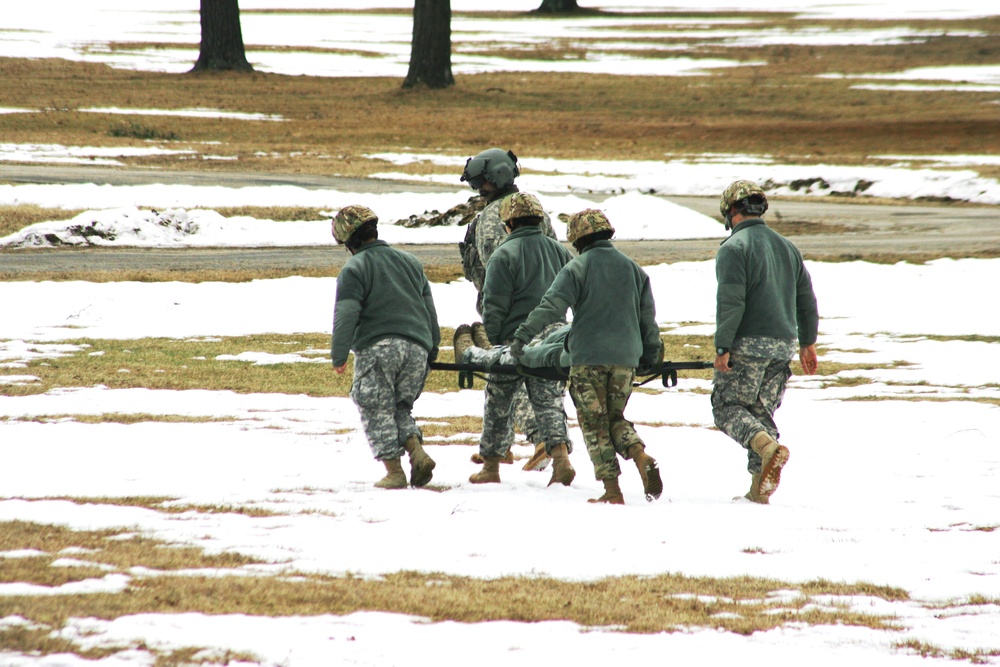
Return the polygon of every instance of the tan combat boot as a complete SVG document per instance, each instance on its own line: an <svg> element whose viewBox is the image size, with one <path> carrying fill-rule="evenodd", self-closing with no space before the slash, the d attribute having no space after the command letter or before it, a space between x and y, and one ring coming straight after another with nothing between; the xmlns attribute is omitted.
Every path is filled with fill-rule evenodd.
<svg viewBox="0 0 1000 667"><path fill-rule="evenodd" d="M634 461L642 480L646 500L650 502L659 498L664 489L656 461L645 452L645 446L639 442L630 446L627 451L628 456Z"/></svg>
<svg viewBox="0 0 1000 667"><path fill-rule="evenodd" d="M466 324L462 324L456 328L453 340L453 345L455 360L455 364L463 364L462 358L465 351L470 347L474 346L472 335L472 330L470 326Z"/></svg>
<svg viewBox="0 0 1000 667"><path fill-rule="evenodd" d="M750 448L761 457L762 462L760 476L755 476L750 491L746 496L753 501L768 505L770 497L778 487L782 469L789 459L789 449L775 441L767 432L761 431L754 436L750 443Z"/></svg>
<svg viewBox="0 0 1000 667"><path fill-rule="evenodd" d="M545 442L536 444L534 453L524 465L522 469L526 471L542 471L546 469L552 458L545 452Z"/></svg>
<svg viewBox="0 0 1000 667"><path fill-rule="evenodd" d="M431 481L436 463L424 450L419 437L415 435L410 435L406 441L404 447L409 456L411 469L410 476L410 484L415 487L420 487L424 486Z"/></svg>
<svg viewBox="0 0 1000 667"><path fill-rule="evenodd" d="M508 450L507 454L500 460L500 463L505 464L513 464L514 459L512 451ZM470 456L470 461L476 464L482 465L484 462L484 460L480 453L477 452Z"/></svg>
<svg viewBox="0 0 1000 667"><path fill-rule="evenodd" d="M620 488L618 478L614 478L602 480L605 488L605 492L601 497L594 499L588 499L588 503L600 503L624 505L624 498Z"/></svg>
<svg viewBox="0 0 1000 667"><path fill-rule="evenodd" d="M501 457L485 457L482 470L470 476L469 481L474 484L495 483L500 483L499 466Z"/></svg>
<svg viewBox="0 0 1000 667"><path fill-rule="evenodd" d="M407 487L407 480L399 458L387 459L382 461L387 472L386 476L374 484L375 487L385 489L403 489Z"/></svg>
<svg viewBox="0 0 1000 667"><path fill-rule="evenodd" d="M484 349L490 349L493 347L485 331L485 328L482 322L474 322L471 326L471 333L475 346Z"/></svg>
<svg viewBox="0 0 1000 667"><path fill-rule="evenodd" d="M752 475L752 481L750 489L747 493L742 496L738 496L733 498L734 501L739 501L745 498L753 502L764 504L769 504L768 498L762 499L757 495L760 481L760 474L758 473Z"/></svg>
<svg viewBox="0 0 1000 667"><path fill-rule="evenodd" d="M551 456L553 463L553 469L552 476L548 484L550 486L555 483L559 483L569 487L575 477L576 473L571 464L569 459L568 448L566 444L560 444L551 448Z"/></svg>

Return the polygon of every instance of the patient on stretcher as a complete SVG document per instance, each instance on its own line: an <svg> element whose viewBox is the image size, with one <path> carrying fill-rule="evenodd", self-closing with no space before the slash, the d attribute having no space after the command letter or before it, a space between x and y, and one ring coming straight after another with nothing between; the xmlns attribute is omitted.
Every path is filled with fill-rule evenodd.
<svg viewBox="0 0 1000 667"><path fill-rule="evenodd" d="M489 348L479 347L474 344L468 345L471 338L456 336L455 345L455 363L461 364L481 365L485 367L522 365L533 368L556 367L568 368L570 364L570 356L566 346L566 339L572 325L562 323L543 332L524 347L524 354L520 359L516 359L510 354L508 345L495 345ZM463 345L459 338L464 338L465 344ZM459 331L465 327L459 327Z"/></svg>

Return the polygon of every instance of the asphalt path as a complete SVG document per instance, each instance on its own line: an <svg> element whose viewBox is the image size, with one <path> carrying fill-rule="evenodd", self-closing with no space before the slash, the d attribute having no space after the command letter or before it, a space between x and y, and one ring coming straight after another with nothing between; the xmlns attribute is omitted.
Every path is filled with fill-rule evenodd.
<svg viewBox="0 0 1000 667"><path fill-rule="evenodd" d="M1000 257L1000 222L997 208L950 204L930 205L868 204L827 200L772 201L766 219L789 236L808 259L836 261L862 259L882 261L923 260L935 257ZM10 279L30 279L32 274L53 274L92 271L268 271L325 270L342 265L348 254L333 245L329 247L144 249L130 248L43 248L0 251L0 273ZM377 180L314 175L161 171L88 167L4 166L0 166L0 183L89 183L123 185L169 183L237 187L277 185L371 193L430 191L454 191L456 187ZM700 239L660 241L618 241L617 247L643 265L712 259L720 241ZM453 267L459 263L457 244L465 230L455 229L455 244L397 245L417 256L426 266ZM664 197L669 200L718 219L718 199L713 197ZM593 195L588 197L598 204L609 195Z"/></svg>

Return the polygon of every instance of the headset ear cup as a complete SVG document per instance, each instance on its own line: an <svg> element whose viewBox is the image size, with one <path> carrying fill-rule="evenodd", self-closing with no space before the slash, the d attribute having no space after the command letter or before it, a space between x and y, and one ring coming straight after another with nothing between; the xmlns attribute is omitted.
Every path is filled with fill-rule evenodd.
<svg viewBox="0 0 1000 667"><path fill-rule="evenodd" d="M492 180L494 185L500 190L507 188L514 181L514 172L508 165L502 164L497 164L493 171Z"/></svg>

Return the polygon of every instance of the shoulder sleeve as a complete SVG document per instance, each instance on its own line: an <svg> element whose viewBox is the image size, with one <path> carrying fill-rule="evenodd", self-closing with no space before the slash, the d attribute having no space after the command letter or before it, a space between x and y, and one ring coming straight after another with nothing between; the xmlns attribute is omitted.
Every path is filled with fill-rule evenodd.
<svg viewBox="0 0 1000 667"><path fill-rule="evenodd" d="M803 262L800 268L796 289L797 333L800 346L807 346L815 343L818 336L818 306L810 275Z"/></svg>
<svg viewBox="0 0 1000 667"><path fill-rule="evenodd" d="M567 264L558 273L539 304L519 327L515 333L514 338L526 342L530 341L549 324L565 317L567 310L575 303L580 292L580 286L578 277L572 269L572 264Z"/></svg>
<svg viewBox="0 0 1000 667"><path fill-rule="evenodd" d="M717 290L715 347L731 348L735 340L736 333L744 315L746 302L746 288L747 278L742 258L735 248L724 246L720 248L716 261Z"/></svg>

